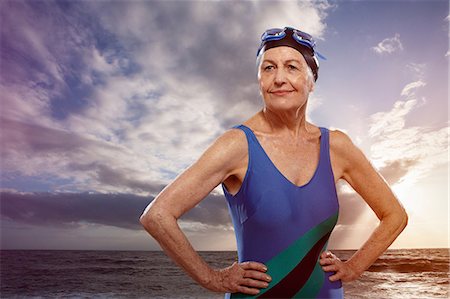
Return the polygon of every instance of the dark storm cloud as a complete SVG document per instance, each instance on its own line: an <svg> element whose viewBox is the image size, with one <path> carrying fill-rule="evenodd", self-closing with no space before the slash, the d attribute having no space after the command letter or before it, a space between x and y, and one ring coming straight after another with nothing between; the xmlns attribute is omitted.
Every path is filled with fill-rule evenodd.
<svg viewBox="0 0 450 299"><path fill-rule="evenodd" d="M148 192L154 194L162 190L164 186L160 183L148 181L133 176L135 169L116 168L104 161L87 162L77 159L78 154L87 157L85 153L89 153L94 158L96 153L106 151L116 155L121 153L122 149L114 144L96 139L90 139L72 132L9 120L7 119L1 119L2 157L4 163L11 163L10 159L16 151L26 152L35 158L44 157L51 155L54 157L59 156L59 163L66 163L65 167L68 172L73 174L80 173L88 174L100 184L128 188L137 192ZM45 170L50 170L53 165L49 165ZM13 161L16 163L25 163L25 161Z"/></svg>
<svg viewBox="0 0 450 299"><path fill-rule="evenodd" d="M193 209L183 215L182 219L199 222L210 225L222 225L231 226L231 220L227 206L225 197L222 195L210 194Z"/></svg>
<svg viewBox="0 0 450 299"><path fill-rule="evenodd" d="M1 126L2 151L10 149L11 150L28 150L33 153L38 154L44 152L50 153L75 151L95 144L98 146L102 142L87 139L80 136L75 133L42 126L15 121L2 118L0 121ZM103 142L103 146L113 148L113 146Z"/></svg>
<svg viewBox="0 0 450 299"><path fill-rule="evenodd" d="M71 162L67 165L69 169L75 171L88 171L93 173L93 178L100 184L113 186L120 187L126 187L131 189L137 192L149 192L153 194L160 192L164 187L164 185L152 182L134 179L129 175L133 173L133 169L114 169L113 167L97 162L87 164L83 163Z"/></svg>
<svg viewBox="0 0 450 299"><path fill-rule="evenodd" d="M138 219L141 211L145 208L146 202L145 198L132 195L113 195L81 193L76 194L66 193L30 193L26 194L14 193L1 193L1 212L2 216L19 223L57 227L64 226L77 226L82 222L94 223L132 229L139 229L139 224Z"/></svg>
<svg viewBox="0 0 450 299"><path fill-rule="evenodd" d="M418 160L410 159L403 159L405 160L400 160L392 161L381 168L379 170L380 173L390 185L392 185L398 183L410 170L412 168L420 162Z"/></svg>
<svg viewBox="0 0 450 299"><path fill-rule="evenodd" d="M1 214L2 218L12 220L13 222L41 226L64 227L75 227L85 222L136 230L143 230L139 218L147 205L152 201L154 197L145 197L128 194L68 193L20 193L0 192ZM230 225L229 219L224 197L210 195L197 206L181 217L182 220L199 222L209 225Z"/></svg>

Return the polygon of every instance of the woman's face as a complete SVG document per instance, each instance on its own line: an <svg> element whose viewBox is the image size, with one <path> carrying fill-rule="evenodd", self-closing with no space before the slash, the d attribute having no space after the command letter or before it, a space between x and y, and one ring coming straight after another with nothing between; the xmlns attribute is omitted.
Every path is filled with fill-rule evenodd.
<svg viewBox="0 0 450 299"><path fill-rule="evenodd" d="M260 64L258 70L258 79L260 88L260 92L268 109L278 111L294 110L297 111L300 107L304 106L308 98L309 94L314 88L313 76L308 66L301 53L291 47L281 46L266 50L262 55Z"/></svg>

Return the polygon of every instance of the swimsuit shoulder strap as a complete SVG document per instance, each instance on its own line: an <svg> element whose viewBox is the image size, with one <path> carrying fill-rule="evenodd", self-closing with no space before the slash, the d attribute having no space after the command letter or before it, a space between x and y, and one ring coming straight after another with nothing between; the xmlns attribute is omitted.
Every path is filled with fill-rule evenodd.
<svg viewBox="0 0 450 299"><path fill-rule="evenodd" d="M242 124L232 127L234 128L241 129L245 134L250 146L250 143L254 143L256 141L256 137L253 132L250 128Z"/></svg>
<svg viewBox="0 0 450 299"><path fill-rule="evenodd" d="M329 129L322 127L320 127L321 133L322 133L321 137L320 146L320 159L319 163L321 164L321 172L325 172L326 173L328 177L332 178L333 185L334 183L334 175L332 170L330 154L329 133Z"/></svg>

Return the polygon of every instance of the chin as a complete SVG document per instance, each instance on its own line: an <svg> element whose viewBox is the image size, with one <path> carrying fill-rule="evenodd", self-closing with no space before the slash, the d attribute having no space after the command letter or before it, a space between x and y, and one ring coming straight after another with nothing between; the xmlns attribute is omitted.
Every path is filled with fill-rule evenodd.
<svg viewBox="0 0 450 299"><path fill-rule="evenodd" d="M298 101L293 101L292 99L284 98L280 98L278 99L271 99L270 101L266 101L265 106L269 109L273 111L296 111L306 103L306 101L304 102Z"/></svg>

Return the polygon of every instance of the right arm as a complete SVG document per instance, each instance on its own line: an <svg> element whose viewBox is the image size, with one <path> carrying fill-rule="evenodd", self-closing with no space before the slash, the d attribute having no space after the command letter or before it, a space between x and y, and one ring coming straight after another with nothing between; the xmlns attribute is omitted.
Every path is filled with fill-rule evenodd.
<svg viewBox="0 0 450 299"><path fill-rule="evenodd" d="M246 138L240 130L230 130L217 139L203 154L196 162L182 173L157 196L147 207L140 218L140 221L145 228L158 242L167 255L171 258L191 276L194 280L207 289L218 292L238 292L250 294L257 294L260 288L267 286L267 276L264 269L264 265L256 262L236 263L227 268L218 270L212 269L199 255L194 249L178 225L177 220L185 213L194 207L210 193L216 186L235 173L243 159L246 159L247 151Z"/></svg>

